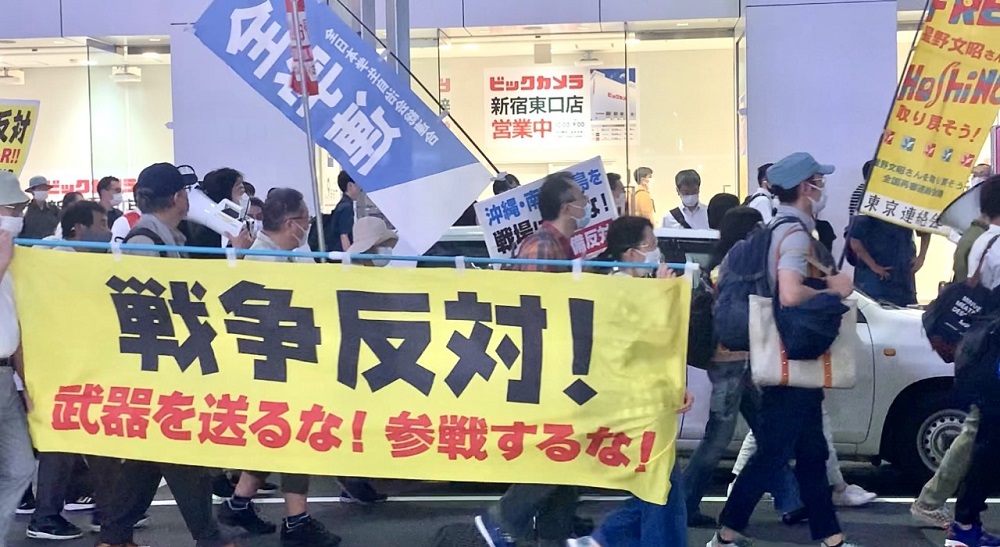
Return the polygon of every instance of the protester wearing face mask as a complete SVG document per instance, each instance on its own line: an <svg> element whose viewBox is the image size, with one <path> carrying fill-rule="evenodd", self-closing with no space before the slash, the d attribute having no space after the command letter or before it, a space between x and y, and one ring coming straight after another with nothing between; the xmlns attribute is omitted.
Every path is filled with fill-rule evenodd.
<svg viewBox="0 0 1000 547"><path fill-rule="evenodd" d="M119 208L123 202L122 187L121 182L118 178L111 176L105 176L99 182L97 186L98 202L107 210L108 226L113 226L116 220L124 214Z"/></svg>
<svg viewBox="0 0 1000 547"><path fill-rule="evenodd" d="M51 186L44 176L35 176L30 179L26 192L31 195L31 201L24 213L24 225L19 237L27 239L41 239L53 235L59 223L59 208L47 202Z"/></svg>
<svg viewBox="0 0 1000 547"><path fill-rule="evenodd" d="M22 363L16 357L20 352L20 332L12 278L9 271L14 252L13 239L22 231L23 225L22 215L28 201L16 176L11 172L0 170L0 437L4 438L0 445L0 459L5 469L0 474L0 538L9 538L9 531L15 512L32 481L35 469L35 460L32 452L25 411L15 384L15 376L23 376Z"/></svg>
<svg viewBox="0 0 1000 547"><path fill-rule="evenodd" d="M634 173L634 179L638 186L633 196L633 215L640 216L646 218L655 224L656 220L656 212L655 203L651 196L651 188L653 184L653 170L647 167L639 167Z"/></svg>
<svg viewBox="0 0 1000 547"><path fill-rule="evenodd" d="M205 195L215 203L219 203L225 200L233 201L242 211L248 211L251 197L246 193L242 175L239 171L229 168L221 168L207 174L200 186ZM224 242L223 236L211 229L191 221L185 221L180 228L187 238L187 245L193 247L204 247L217 248L222 247L249 248L253 242L253 237L249 229L245 229L235 238L226 237ZM190 258L220 258L220 255L211 255L199 253L192 253Z"/></svg>
<svg viewBox="0 0 1000 547"><path fill-rule="evenodd" d="M107 243L111 240L112 235L107 223L107 211L99 203L88 201L79 201L66 208L62 213L60 224L63 241ZM71 251L79 250L71 246L55 248L60 250ZM78 249L82 251L92 251L88 249ZM94 252L104 252L102 249Z"/></svg>
<svg viewBox="0 0 1000 547"><path fill-rule="evenodd" d="M591 537L573 538L566 540L567 547L618 547L622 546L655 547L687 545L688 539L684 489L681 483L680 465L674 464L669 479L671 484L670 493L665 505L654 504L631 497L616 510L607 515ZM626 216L617 219L610 225L607 237L608 248L600 259L610 261L647 264L656 268L627 268L616 270L611 275L625 277L654 277L658 279L671 278L676 275L663 262L651 221L642 217ZM685 400L677 412L683 414L690 410L694 400L689 392L685 392Z"/></svg>
<svg viewBox="0 0 1000 547"><path fill-rule="evenodd" d="M377 255L385 256L385 259L359 260L358 263L368 266L384 267L390 262L393 249L398 241L396 233L388 228L384 220L378 217L368 216L357 220L353 227L354 237L354 243L348 248L347 253L354 255L358 254Z"/></svg>
<svg viewBox="0 0 1000 547"><path fill-rule="evenodd" d="M915 274L923 265L930 242L929 234L921 234L919 254L914 243L914 231L871 216L859 215L853 219L849 233L851 249L858 258L854 274L854 282L858 289L876 300L900 306L916 304Z"/></svg>
<svg viewBox="0 0 1000 547"><path fill-rule="evenodd" d="M307 241L310 221L310 215L303 196L299 191L288 188L278 188L270 193L263 207L262 229L250 249L255 250L274 250L293 251L301 247ZM306 257L285 257L246 255L247 260L278 262L292 262L313 263L313 259Z"/></svg>
<svg viewBox="0 0 1000 547"><path fill-rule="evenodd" d="M680 229L694 229L705 230L709 229L708 211L707 206L700 202L700 192L701 180L700 176L696 171L688 169L678 172L675 178L676 187L682 206L671 210L663 220L663 226L667 228Z"/></svg>

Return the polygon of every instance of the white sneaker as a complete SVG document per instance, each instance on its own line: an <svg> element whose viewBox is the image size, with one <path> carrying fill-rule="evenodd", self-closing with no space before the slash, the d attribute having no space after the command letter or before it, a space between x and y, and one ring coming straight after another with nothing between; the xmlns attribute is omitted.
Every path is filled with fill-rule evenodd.
<svg viewBox="0 0 1000 547"><path fill-rule="evenodd" d="M753 547L753 541L748 538L741 535L737 534L732 542L723 542L717 531L706 545L706 547Z"/></svg>
<svg viewBox="0 0 1000 547"><path fill-rule="evenodd" d="M872 502L878 497L875 493L869 492L858 486L850 483L843 492L838 492L834 491L832 495L832 500L834 505L840 507L857 507L865 505Z"/></svg>

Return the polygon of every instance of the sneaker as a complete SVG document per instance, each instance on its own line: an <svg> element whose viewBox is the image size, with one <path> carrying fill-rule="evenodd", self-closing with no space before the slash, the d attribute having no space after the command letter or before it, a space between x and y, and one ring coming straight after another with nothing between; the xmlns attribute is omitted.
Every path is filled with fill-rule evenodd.
<svg viewBox="0 0 1000 547"><path fill-rule="evenodd" d="M502 529L488 513L481 513L475 517L475 525L482 537L490 547L515 547L515 542L513 538Z"/></svg>
<svg viewBox="0 0 1000 547"><path fill-rule="evenodd" d="M715 519L699 512L693 512L688 514L687 521L687 526L690 528L708 528L710 529L717 528L717 523Z"/></svg>
<svg viewBox="0 0 1000 547"><path fill-rule="evenodd" d="M833 505L840 507L857 507L865 505L872 502L877 498L877 494L867 491L856 485L850 484L841 492L834 492L832 495Z"/></svg>
<svg viewBox="0 0 1000 547"><path fill-rule="evenodd" d="M66 501L63 509L70 512L77 511L85 511L94 509L96 507L96 503L93 497L88 495L84 495L72 501Z"/></svg>
<svg viewBox="0 0 1000 547"><path fill-rule="evenodd" d="M377 491L369 480L365 479L346 479L341 482L345 490L341 490L340 499L342 503L357 503L365 505L387 502L388 496Z"/></svg>
<svg viewBox="0 0 1000 547"><path fill-rule="evenodd" d="M283 547L337 547L341 542L341 538L325 529L322 523L310 517L303 523L298 524L291 528L288 527L287 523L283 523L280 538L281 543Z"/></svg>
<svg viewBox="0 0 1000 547"><path fill-rule="evenodd" d="M717 531L706 545L706 547L753 547L753 541L739 534L737 534L732 542L723 542Z"/></svg>
<svg viewBox="0 0 1000 547"><path fill-rule="evenodd" d="M92 519L89 529L92 533L101 533L101 526L99 517L95 512L95 515ZM150 522L150 517L146 514L145 514L134 524L133 529L139 529L148 527Z"/></svg>
<svg viewBox="0 0 1000 547"><path fill-rule="evenodd" d="M133 542L129 542L124 544L111 544L102 542L95 547L151 547L147 545L139 545Z"/></svg>
<svg viewBox="0 0 1000 547"><path fill-rule="evenodd" d="M231 504L231 500L220 504L217 516L220 523L229 526L242 528L252 535L263 535L275 533L278 527L273 523L262 519L257 512L256 506L251 502L244 509L234 509Z"/></svg>
<svg viewBox="0 0 1000 547"><path fill-rule="evenodd" d="M229 475L221 473L212 478L213 499L227 499L232 497L235 492L235 487L231 482Z"/></svg>
<svg viewBox="0 0 1000 547"><path fill-rule="evenodd" d="M566 547L603 547L595 540L589 536L584 536L579 538L571 538L566 540Z"/></svg>
<svg viewBox="0 0 1000 547"><path fill-rule="evenodd" d="M40 523L36 523L32 522L28 527L26 533L27 537L33 539L60 540L70 540L82 537L83 533L79 528L60 516L57 516Z"/></svg>
<svg viewBox="0 0 1000 547"><path fill-rule="evenodd" d="M949 527L945 542L945 547L980 547L980 541L983 533L980 525L975 525L967 530L962 529L957 523L952 523Z"/></svg>
<svg viewBox="0 0 1000 547"><path fill-rule="evenodd" d="M835 546L829 546L826 542L821 542L821 547L863 547L861 544L847 539L845 538L841 543Z"/></svg>
<svg viewBox="0 0 1000 547"><path fill-rule="evenodd" d="M933 508L920 503L919 501L915 501L910 508L911 515L920 523L937 528L946 530L950 527L953 517L951 513L947 507L943 505L939 507Z"/></svg>
<svg viewBox="0 0 1000 547"><path fill-rule="evenodd" d="M29 515L34 513L36 509L36 501L32 490L29 488L23 495L21 502L16 510L16 514L21 515Z"/></svg>

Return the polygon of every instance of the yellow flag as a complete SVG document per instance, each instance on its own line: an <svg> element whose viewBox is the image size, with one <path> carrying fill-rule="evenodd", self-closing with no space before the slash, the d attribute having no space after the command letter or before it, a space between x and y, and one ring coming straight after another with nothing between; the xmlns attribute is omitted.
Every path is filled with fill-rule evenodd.
<svg viewBox="0 0 1000 547"><path fill-rule="evenodd" d="M666 500L684 388L690 285L686 280L650 280L591 275L350 267L326 265L150 258L19 248L12 268L23 336L27 386L35 404L30 423L37 449L220 467L313 474L440 480L564 484L622 489L659 504Z"/></svg>
<svg viewBox="0 0 1000 547"><path fill-rule="evenodd" d="M928 232L943 232L938 217L945 207L965 190L970 174L1000 108L1000 2L993 0L971 2L959 0L931 0L909 65L904 73L881 143L877 159L860 212L897 224Z"/></svg>
<svg viewBox="0 0 1000 547"><path fill-rule="evenodd" d="M39 101L29 101L0 99L0 169L10 171L19 176L24 166L31 144L38 115Z"/></svg>

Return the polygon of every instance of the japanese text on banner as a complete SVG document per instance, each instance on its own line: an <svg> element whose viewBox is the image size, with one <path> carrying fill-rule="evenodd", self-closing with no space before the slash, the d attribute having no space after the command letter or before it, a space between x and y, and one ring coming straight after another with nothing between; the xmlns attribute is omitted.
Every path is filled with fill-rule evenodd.
<svg viewBox="0 0 1000 547"><path fill-rule="evenodd" d="M676 411L683 398L689 285L684 279L656 281L605 276L424 269L356 268L331 270L317 265L206 261L128 257L20 249L13 270L22 325L26 380L35 405L30 424L38 449L255 470L268 461L268 471L414 479L573 484L629 490L648 501L664 502L677 427ZM76 328L81 318L59 305L71 298L87 314L88 330ZM58 345L51 343L51 332L67 333Z"/></svg>
<svg viewBox="0 0 1000 547"><path fill-rule="evenodd" d="M942 232L939 216L945 207L965 190L970 174L1000 107L1000 6L995 2L964 2L952 0L932 0L909 65L905 70L880 146L878 156L861 208L861 213L927 232Z"/></svg>
<svg viewBox="0 0 1000 547"><path fill-rule="evenodd" d="M476 205L477 216L491 257L512 257L523 240L539 230L542 222L538 196L544 179L512 189L492 198L480 201ZM596 157L566 169L583 191L590 204L589 210L590 220L586 227L577 231L570 239L574 257L593 257L606 249L608 228L618 214L601 158Z"/></svg>
<svg viewBox="0 0 1000 547"><path fill-rule="evenodd" d="M38 116L39 101L28 101L0 99L0 170L10 171L19 176L25 164L32 140Z"/></svg>

